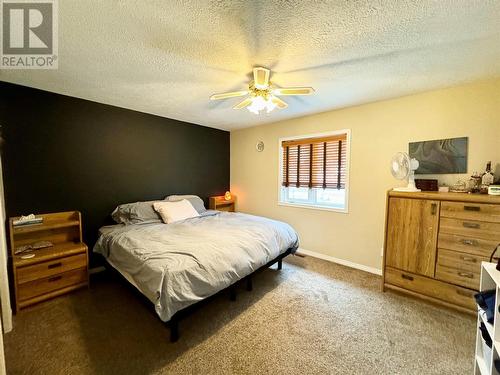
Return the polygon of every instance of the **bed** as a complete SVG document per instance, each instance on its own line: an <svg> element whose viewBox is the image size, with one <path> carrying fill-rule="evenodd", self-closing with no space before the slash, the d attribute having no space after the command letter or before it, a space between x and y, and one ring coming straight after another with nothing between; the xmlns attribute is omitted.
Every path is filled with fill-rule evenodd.
<svg viewBox="0 0 500 375"><path fill-rule="evenodd" d="M94 248L94 252L103 255L107 262L154 304L155 311L161 320L169 323L171 330L171 342L178 339L178 319L179 313L191 306L233 285L240 280L247 278L256 271L277 262L281 269L281 260L287 255L295 252L298 246L298 236L291 226L285 223L262 217L245 214L214 211L208 210L200 216L168 224L160 222L148 222L128 225L118 224L101 228L99 238Z"/></svg>

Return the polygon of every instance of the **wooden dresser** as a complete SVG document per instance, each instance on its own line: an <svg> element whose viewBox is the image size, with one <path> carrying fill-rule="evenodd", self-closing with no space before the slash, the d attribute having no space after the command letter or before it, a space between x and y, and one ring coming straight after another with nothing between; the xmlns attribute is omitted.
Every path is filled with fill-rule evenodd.
<svg viewBox="0 0 500 375"><path fill-rule="evenodd" d="M465 311L476 312L476 306L473 296L479 288L481 261L488 261L491 254L500 241L500 196L429 192L409 193L389 191L387 199L386 224L384 251L383 280L383 290L387 288L403 292Z"/></svg>
<svg viewBox="0 0 500 375"><path fill-rule="evenodd" d="M13 221L19 218L10 218L9 223L11 253L15 294L15 308L16 312L31 305L63 294L88 285L88 255L87 246L82 242L81 219L80 213L76 211L58 213L35 215L43 218L43 223L16 227L13 226ZM41 241L50 241L53 246L31 251L35 256L28 259L21 258L27 253L15 254L15 250L22 246L35 244Z"/></svg>

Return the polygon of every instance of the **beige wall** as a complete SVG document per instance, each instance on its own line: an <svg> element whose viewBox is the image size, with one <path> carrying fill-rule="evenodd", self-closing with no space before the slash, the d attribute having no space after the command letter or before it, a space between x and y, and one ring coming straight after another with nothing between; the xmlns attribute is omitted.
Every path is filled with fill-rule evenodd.
<svg viewBox="0 0 500 375"><path fill-rule="evenodd" d="M389 160L397 151L407 151L409 141L415 141L464 136L469 136L469 163L468 172L484 169L486 161L492 160L496 166L496 174L500 174L500 90L500 79L482 82L339 110L235 131L231 132L231 191L238 196L238 210L281 220L289 223L299 232L302 248L370 267L381 268L381 251L383 243L385 199L386 190L399 184L392 176L389 169ZM308 134L346 128L352 130L350 178L349 214L301 208L278 206L278 139L282 137ZM440 175L440 181L455 182L457 178L468 179L468 175ZM258 153L254 145L260 140L265 141L265 151ZM294 105L292 98L289 104Z"/></svg>

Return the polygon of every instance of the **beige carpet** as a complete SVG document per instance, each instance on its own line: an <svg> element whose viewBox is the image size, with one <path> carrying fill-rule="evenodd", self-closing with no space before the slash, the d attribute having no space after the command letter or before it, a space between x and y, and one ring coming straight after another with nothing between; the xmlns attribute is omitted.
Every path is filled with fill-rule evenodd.
<svg viewBox="0 0 500 375"><path fill-rule="evenodd" d="M379 277L312 258L289 257L281 272L269 268L255 277L253 292L247 292L240 286L237 302L230 302L225 294L218 297L180 323L181 339L176 345L168 342L168 330L135 292L119 280L106 274L95 276L91 288L39 305L16 316L14 320L14 331L5 336L8 374L265 374L471 374L473 369L475 326L475 318L390 292L380 293Z"/></svg>

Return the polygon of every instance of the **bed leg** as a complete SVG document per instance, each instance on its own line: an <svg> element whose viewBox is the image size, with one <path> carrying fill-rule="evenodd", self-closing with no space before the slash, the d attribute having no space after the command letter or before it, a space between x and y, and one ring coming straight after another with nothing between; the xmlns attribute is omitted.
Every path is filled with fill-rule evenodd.
<svg viewBox="0 0 500 375"><path fill-rule="evenodd" d="M246 290L248 291L252 291L253 287L252 282L252 280L251 276L247 276L246 281Z"/></svg>
<svg viewBox="0 0 500 375"><path fill-rule="evenodd" d="M179 338L179 323L177 318L173 317L172 317L169 323L170 331L170 342L175 343L173 342L177 342Z"/></svg>
<svg viewBox="0 0 500 375"><path fill-rule="evenodd" d="M236 301L236 290L234 286L232 286L229 288L229 292L230 296L229 296L231 301Z"/></svg>
<svg viewBox="0 0 500 375"><path fill-rule="evenodd" d="M280 258L277 263L277 270L281 270L282 268L282 258Z"/></svg>

